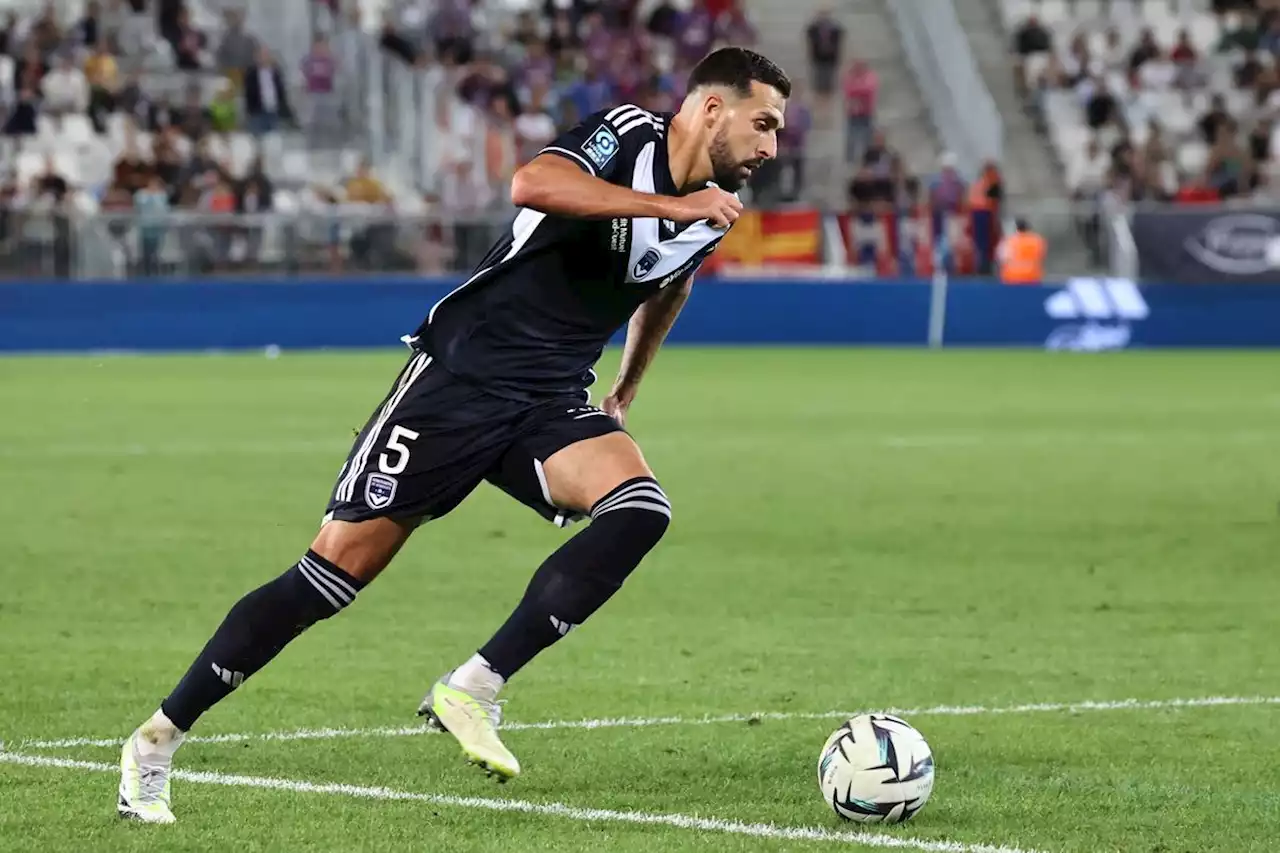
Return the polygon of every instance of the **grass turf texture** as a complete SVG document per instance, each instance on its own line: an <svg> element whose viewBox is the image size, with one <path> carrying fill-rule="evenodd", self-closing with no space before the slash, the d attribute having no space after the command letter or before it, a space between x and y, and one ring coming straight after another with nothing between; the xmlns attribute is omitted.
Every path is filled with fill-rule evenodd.
<svg viewBox="0 0 1280 853"><path fill-rule="evenodd" d="M511 720L711 714L1280 693L1275 661L1280 541L1280 355L1139 353L1092 357L1026 353L672 349L661 356L629 423L676 507L670 535L602 613L520 675L509 691ZM154 708L237 597L290 565L307 545L352 437L392 381L404 353L260 356L21 358L0 361L5 417L0 418L0 524L7 557L0 569L0 739L124 735ZM1041 851L1272 851L1280 818L1280 706L916 718L937 753L938 782L929 808L891 838L1003 844ZM178 754L183 769L717 818L844 830L818 797L814 762L834 719L508 734L526 775L501 789L464 765L445 737L359 738L278 743L192 744ZM536 565L565 535L487 486L450 517L427 525L353 609L310 632L203 721L199 732L406 725L431 679L472 652L507 613ZM774 850L858 848L443 806L175 782L176 827L118 825L112 774L0 764L0 850L141 849ZM115 749L85 747L40 753L114 763Z"/></svg>

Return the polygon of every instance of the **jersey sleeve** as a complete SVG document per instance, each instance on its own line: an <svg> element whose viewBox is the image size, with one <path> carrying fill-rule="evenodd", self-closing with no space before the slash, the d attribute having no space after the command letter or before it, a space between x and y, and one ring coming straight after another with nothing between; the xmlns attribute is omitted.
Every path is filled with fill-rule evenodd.
<svg viewBox="0 0 1280 853"><path fill-rule="evenodd" d="M538 153L556 155L572 161L589 174L609 181L622 172L621 167L631 149L626 143L650 135L643 132L655 128L656 116L635 106L625 105L595 113L573 128L563 133Z"/></svg>

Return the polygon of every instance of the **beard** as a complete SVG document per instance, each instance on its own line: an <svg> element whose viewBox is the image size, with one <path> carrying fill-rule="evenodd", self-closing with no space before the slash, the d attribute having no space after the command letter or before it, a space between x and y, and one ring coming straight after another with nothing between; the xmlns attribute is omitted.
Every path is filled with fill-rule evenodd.
<svg viewBox="0 0 1280 853"><path fill-rule="evenodd" d="M745 171L747 167L759 167L759 163L753 160L739 161L732 155L729 145L727 129L722 127L711 142L709 153L715 182L721 189L731 193L736 192L746 183L752 173Z"/></svg>

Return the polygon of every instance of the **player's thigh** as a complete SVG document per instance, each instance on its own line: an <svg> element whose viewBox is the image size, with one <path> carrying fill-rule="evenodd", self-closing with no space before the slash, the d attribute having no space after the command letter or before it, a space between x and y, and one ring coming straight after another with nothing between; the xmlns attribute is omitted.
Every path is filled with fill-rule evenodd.
<svg viewBox="0 0 1280 853"><path fill-rule="evenodd" d="M541 406L521 428L521 433L486 477L490 482L560 526L580 518L602 497L627 480L652 474L637 445L614 419L598 408L569 399Z"/></svg>
<svg viewBox="0 0 1280 853"><path fill-rule="evenodd" d="M635 441L625 431L617 431L575 442L560 449L546 459L542 466L553 504L579 512L586 512L601 499L623 483L639 477L654 477Z"/></svg>
<svg viewBox="0 0 1280 853"><path fill-rule="evenodd" d="M309 549L364 583L369 583L385 569L412 533L414 528L386 517L375 517L360 521L329 520L323 525Z"/></svg>

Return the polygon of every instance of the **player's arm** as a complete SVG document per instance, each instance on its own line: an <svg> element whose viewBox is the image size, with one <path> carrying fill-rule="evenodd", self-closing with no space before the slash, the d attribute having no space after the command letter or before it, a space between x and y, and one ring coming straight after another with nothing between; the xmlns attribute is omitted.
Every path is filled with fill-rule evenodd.
<svg viewBox="0 0 1280 853"><path fill-rule="evenodd" d="M661 218L679 222L693 222L706 219L723 228L735 221L743 206L735 196L713 187L686 196L674 197L638 192L628 185L637 155L650 136L646 128L652 116L637 107L625 106L598 113L560 136L529 163L517 170L512 180L511 199L516 206L554 215L588 219L627 218Z"/></svg>
<svg viewBox="0 0 1280 853"><path fill-rule="evenodd" d="M693 222L705 219L720 227L727 227L735 221L742 208L741 202L733 195L716 188L708 188L686 196L675 197L639 192L592 175L567 158L554 153L543 153L517 171L512 182L511 197L514 205L550 214L585 219L636 218L663 218L678 222Z"/></svg>
<svg viewBox="0 0 1280 853"><path fill-rule="evenodd" d="M610 394L604 400L602 408L623 424L629 407L634 400L641 380L652 362L688 298L693 282L692 274L677 283L673 283L645 301L634 313L629 323L618 374Z"/></svg>

